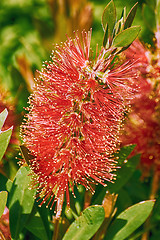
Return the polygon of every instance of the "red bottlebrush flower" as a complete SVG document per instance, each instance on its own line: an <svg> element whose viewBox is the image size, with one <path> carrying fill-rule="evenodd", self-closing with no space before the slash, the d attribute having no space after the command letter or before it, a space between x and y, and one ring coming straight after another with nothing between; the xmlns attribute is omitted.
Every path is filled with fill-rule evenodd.
<svg viewBox="0 0 160 240"><path fill-rule="evenodd" d="M124 126L124 131L121 139L123 144L123 145L130 144L135 144L137 145L133 153L141 153L141 158L140 167L142 168L144 177L148 175L151 170L158 171L160 170L160 116L160 68L159 63L158 50L153 53L147 49L137 40L126 52L127 59L131 59L131 52L137 53L138 62L134 67L138 68L140 72L140 79L141 77L139 92L135 96L135 98L131 101L132 109Z"/></svg>
<svg viewBox="0 0 160 240"><path fill-rule="evenodd" d="M136 76L134 71L132 71L132 63L128 62L120 66L114 67L112 63L113 58L109 55L108 59L104 57L106 49L102 49L99 55L93 60L90 56L90 50L91 32L87 33L83 32L81 42L77 33L74 40L69 38L62 46L56 46L51 62L45 63L45 66L36 82L30 101L29 113L27 115L27 121L22 124L22 129L23 141L26 146L35 157L34 159L30 160L30 165L33 172L35 174L34 183L39 185L38 189L40 197L44 196L42 203L46 201L51 195L51 200L54 199L51 205L51 208L56 200L62 202L65 194L69 205L69 186L74 194L74 185L81 184L92 191L91 183L96 182L105 185L105 181L110 181L114 178L115 162L111 157L112 153L117 150L118 138L121 122L123 118L124 104L125 99L129 99L132 92L133 92L132 81Z"/></svg>

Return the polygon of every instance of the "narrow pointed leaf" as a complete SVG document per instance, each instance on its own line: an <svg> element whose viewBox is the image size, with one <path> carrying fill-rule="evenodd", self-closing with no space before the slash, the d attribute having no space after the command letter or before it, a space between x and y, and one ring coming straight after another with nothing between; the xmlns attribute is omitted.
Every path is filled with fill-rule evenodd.
<svg viewBox="0 0 160 240"><path fill-rule="evenodd" d="M114 41L113 39L113 44L111 44L115 47L125 47L129 45L135 40L139 33L141 28L140 26L133 26L135 27L131 27L124 30L115 36Z"/></svg>
<svg viewBox="0 0 160 240"><path fill-rule="evenodd" d="M92 206L87 208L83 211L81 216L76 219L71 225L67 231L63 238L63 240L85 240L83 239L88 240L94 235L101 225L103 223L105 216L104 208L102 206L98 206Z"/></svg>
<svg viewBox="0 0 160 240"><path fill-rule="evenodd" d="M137 10L138 5L138 1L131 9L128 15L127 16L127 17L124 24L124 29L131 27L133 21Z"/></svg>
<svg viewBox="0 0 160 240"><path fill-rule="evenodd" d="M29 185L31 181L31 177L27 175L29 174L29 172L28 168L24 167L21 167L18 171L12 185L9 196L9 209L10 215L9 213L10 227L11 235L13 240L19 239L19 234L24 227L29 216L32 210L34 202L35 190L31 190L29 189Z"/></svg>
<svg viewBox="0 0 160 240"><path fill-rule="evenodd" d="M47 209L45 205L43 205L40 207L39 207L37 202L35 202L35 205L42 220L45 230L46 234L47 232L48 239L51 239L51 233L48 222L51 221L50 216L50 211L48 207Z"/></svg>
<svg viewBox="0 0 160 240"><path fill-rule="evenodd" d="M8 193L5 191L1 191L0 194L0 219L5 209L5 208L7 201L7 197Z"/></svg>
<svg viewBox="0 0 160 240"><path fill-rule="evenodd" d="M107 42L108 38L108 25L107 23L106 28L103 39L103 47L106 47Z"/></svg>
<svg viewBox="0 0 160 240"><path fill-rule="evenodd" d="M4 109L0 114L0 131L2 127L3 126L8 114L8 113L7 109Z"/></svg>
<svg viewBox="0 0 160 240"><path fill-rule="evenodd" d="M123 19L121 18L125 19L126 15L126 7L124 7L124 8L121 15L120 19Z"/></svg>
<svg viewBox="0 0 160 240"><path fill-rule="evenodd" d="M0 161L1 160L6 151L8 145L11 137L12 131L12 126L11 128L5 131L1 131L3 132L0 131Z"/></svg>
<svg viewBox="0 0 160 240"><path fill-rule="evenodd" d="M114 0L111 0L105 8L103 12L102 19L102 25L104 32L106 29L106 25L108 25L108 30L109 36L111 36L115 25L116 19L116 10L115 5L113 1Z"/></svg>
<svg viewBox="0 0 160 240"><path fill-rule="evenodd" d="M129 236L139 227L143 224L150 214L153 208L154 204L154 200L150 200L142 202L141 202L130 207L121 213L115 220L108 230L106 235L104 238L104 240L123 240L127 238Z"/></svg>
<svg viewBox="0 0 160 240"><path fill-rule="evenodd" d="M42 219L39 213L36 209L36 208L35 206L34 210L30 216L25 226L29 231L41 240L47 240L51 238L48 238L46 230Z"/></svg>

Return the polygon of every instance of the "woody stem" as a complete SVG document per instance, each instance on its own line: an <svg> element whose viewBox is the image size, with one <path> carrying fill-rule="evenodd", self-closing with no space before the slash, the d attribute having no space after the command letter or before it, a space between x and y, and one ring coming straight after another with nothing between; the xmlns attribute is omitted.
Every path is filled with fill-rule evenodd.
<svg viewBox="0 0 160 240"><path fill-rule="evenodd" d="M59 229L59 225L60 219L55 219L54 226L54 232L52 240L57 240L58 238Z"/></svg>
<svg viewBox="0 0 160 240"><path fill-rule="evenodd" d="M57 240L58 238L59 228L60 218L62 210L64 195L62 194L58 200L57 203L57 209L55 218L54 227L54 233L52 239L53 240Z"/></svg>

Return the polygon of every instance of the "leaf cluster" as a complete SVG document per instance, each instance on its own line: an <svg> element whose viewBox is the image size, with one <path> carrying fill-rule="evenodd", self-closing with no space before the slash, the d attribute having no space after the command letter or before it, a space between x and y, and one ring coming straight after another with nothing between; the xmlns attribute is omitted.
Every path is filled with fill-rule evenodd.
<svg viewBox="0 0 160 240"><path fill-rule="evenodd" d="M121 16L119 20L117 19L116 8L113 0L111 0L105 8L103 12L102 19L102 25L104 32L103 43L103 47L106 49L113 49L113 51L121 52L128 48L134 40L135 40L139 33L141 28L140 26L131 26L135 16L138 4L137 2L131 9L127 16L126 15L126 8L123 9Z"/></svg>

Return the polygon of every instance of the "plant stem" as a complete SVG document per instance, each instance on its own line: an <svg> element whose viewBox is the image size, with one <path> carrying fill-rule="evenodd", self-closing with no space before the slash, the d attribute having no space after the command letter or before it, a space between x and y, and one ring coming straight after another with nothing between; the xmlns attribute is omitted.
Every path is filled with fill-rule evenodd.
<svg viewBox="0 0 160 240"><path fill-rule="evenodd" d="M60 219L55 219L54 226L54 232L52 240L57 240L58 238L59 229L59 225Z"/></svg>
<svg viewBox="0 0 160 240"><path fill-rule="evenodd" d="M157 192L159 188L159 182L160 176L158 170L157 172L157 168L154 172L154 174L152 184L150 196L150 200L154 200L156 196Z"/></svg>
<svg viewBox="0 0 160 240"><path fill-rule="evenodd" d="M85 193L84 205L84 209L85 209L90 206L91 202L92 195L91 192L86 190Z"/></svg>
<svg viewBox="0 0 160 240"><path fill-rule="evenodd" d="M58 238L59 228L60 218L62 210L63 203L64 197L64 195L61 195L57 202L57 207L56 214L54 222L54 231L53 235L52 240L57 240Z"/></svg>

